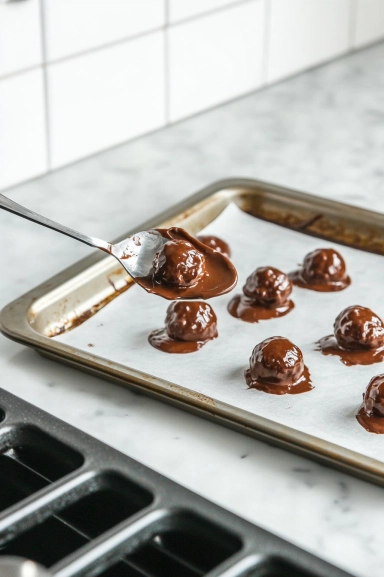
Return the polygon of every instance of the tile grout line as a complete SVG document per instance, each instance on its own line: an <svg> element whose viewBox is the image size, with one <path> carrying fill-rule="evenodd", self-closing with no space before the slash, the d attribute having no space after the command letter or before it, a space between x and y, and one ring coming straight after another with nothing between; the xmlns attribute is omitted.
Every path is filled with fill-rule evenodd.
<svg viewBox="0 0 384 577"><path fill-rule="evenodd" d="M51 171L52 164L51 161L51 131L49 113L49 93L47 73L47 52L46 45L45 22L45 17L44 0L40 0L40 13L41 35L41 42L43 62L42 66L43 78L43 86L45 102L44 110L45 114L45 123L46 145L46 150L47 172Z"/></svg>
<svg viewBox="0 0 384 577"><path fill-rule="evenodd" d="M135 34L128 36L87 49L50 60L45 60L43 65L48 66L62 63L71 60L99 51L110 48L142 38L171 27L180 25L203 18L212 14L220 13L232 8L260 0L236 0L224 6L214 9L192 16L188 17L173 24L169 22L169 9L168 0L166 0L165 9L167 20L165 26L160 26ZM39 67L39 64L7 75L0 77L0 81L7 78ZM40 0L41 6L41 23L43 28L45 28L43 19L44 5L43 7L44 0ZM45 44L44 37L41 41Z"/></svg>
<svg viewBox="0 0 384 577"><path fill-rule="evenodd" d="M84 56L112 48L123 44L127 44L134 41L151 35L160 32L164 30L164 26L160 26L126 37L118 39L113 41L84 50L53 59L46 63L47 66L59 64L80 58Z"/></svg>
<svg viewBox="0 0 384 577"><path fill-rule="evenodd" d="M164 0L165 2L164 6L165 12L164 40L164 94L165 124L167 127L170 123L170 79L169 56L169 40L168 36L169 24L169 0Z"/></svg>
<svg viewBox="0 0 384 577"><path fill-rule="evenodd" d="M191 16L188 16L182 19L172 23L170 23L170 26L175 27L181 25L213 15L217 13L220 13L233 8L260 0L234 0L226 4L215 8L213 8L208 10Z"/></svg>
<svg viewBox="0 0 384 577"><path fill-rule="evenodd" d="M1 76L0 77L0 83L29 72L38 70L38 69L42 68L42 64L39 63L26 68L19 69L12 72L7 73Z"/></svg>
<svg viewBox="0 0 384 577"><path fill-rule="evenodd" d="M44 60L42 65L35 65L0 76L0 82L27 72L40 68L41 66L46 67L64 62L70 61L95 52L110 48L139 39L164 30L193 21L198 20L213 14L224 12L235 7L262 0L236 0L224 6L204 12L194 16L188 17L173 24L169 22L169 0L166 0L166 10L167 23L163 26L158 27L130 36L126 37L85 50L47 61L46 54L45 32L43 32L42 42L43 56ZM43 13L44 12L43 0L39 0L41 7L41 26L43 31L45 31L45 25Z"/></svg>
<svg viewBox="0 0 384 577"><path fill-rule="evenodd" d="M262 85L266 85L268 80L268 69L269 59L270 37L270 31L271 9L271 0L265 0L264 7L265 5L264 22L264 32L263 51L263 55L262 70L261 79Z"/></svg>

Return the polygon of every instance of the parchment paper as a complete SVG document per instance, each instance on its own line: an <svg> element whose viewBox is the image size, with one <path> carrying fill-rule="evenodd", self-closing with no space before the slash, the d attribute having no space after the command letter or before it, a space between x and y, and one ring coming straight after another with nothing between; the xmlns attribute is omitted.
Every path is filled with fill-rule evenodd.
<svg viewBox="0 0 384 577"><path fill-rule="evenodd" d="M248 275L258 266L274 266L288 273L296 268L309 250L336 245L253 218L232 204L203 231L222 237L232 248L232 259L239 273L238 287L231 293L209 300L218 317L219 338L208 343L198 352L182 355L171 355L158 351L149 345L147 338L152 330L164 326L165 313L169 302L148 293L136 286L124 293L79 327L58 337L59 341L90 352L89 344L93 345L92 353L178 384L208 396L384 462L384 436L367 433L354 418L370 378L384 371L383 363L366 366L345 367L337 357L323 355L315 349L315 342L320 338L331 333L335 317L346 306L358 304L368 307L384 318L384 276L383 257L342 246L338 248L345 259L353 283L347 289L338 293L320 293L295 287L292 296L296 306L292 312L283 318L249 324L234 318L227 311L227 303L242 287ZM297 395L271 395L252 389L247 389L243 374L254 346L265 338L276 335L285 336L301 348L315 387L311 392Z"/></svg>

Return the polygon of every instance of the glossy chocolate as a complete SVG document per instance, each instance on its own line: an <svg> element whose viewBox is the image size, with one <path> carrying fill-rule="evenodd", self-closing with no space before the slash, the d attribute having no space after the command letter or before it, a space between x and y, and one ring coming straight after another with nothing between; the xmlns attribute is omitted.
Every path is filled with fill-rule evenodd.
<svg viewBox="0 0 384 577"><path fill-rule="evenodd" d="M267 339L258 344L253 350L250 360L250 368L245 370L245 378L249 388L255 388L264 392L278 395L287 394L297 394L309 391L313 388L308 370L304 363L303 356L301 350L289 340L283 337L275 336Z"/></svg>
<svg viewBox="0 0 384 577"><path fill-rule="evenodd" d="M369 308L357 305L350 306L343 310L337 317L334 324L334 335L339 345L345 349L376 349L384 345L384 328L382 320Z"/></svg>
<svg viewBox="0 0 384 577"><path fill-rule="evenodd" d="M331 292L343 290L351 284L351 278L347 275L345 262L340 253L333 249L318 249L306 255L303 265L300 269L289 274L290 278L295 285L299 287L321 292Z"/></svg>
<svg viewBox="0 0 384 577"><path fill-rule="evenodd" d="M345 308L337 317L334 324L334 334L323 338L319 341L318 345L323 354L328 355L337 355L345 365L349 366L356 365L367 365L383 361L384 355L384 326L382 321L371 309L357 305Z"/></svg>
<svg viewBox="0 0 384 577"><path fill-rule="evenodd" d="M181 228L174 227L169 229L157 229L167 241L156 255L150 276L135 279L136 282L146 290L170 300L183 299L208 299L228 292L233 289L237 282L237 273L235 268L228 258L197 240Z"/></svg>
<svg viewBox="0 0 384 577"><path fill-rule="evenodd" d="M226 257L230 258L231 254L230 247L225 241L218 237L211 235L198 235L197 238L198 240L207 246L218 252L225 255Z"/></svg>
<svg viewBox="0 0 384 577"><path fill-rule="evenodd" d="M212 308L208 303L196 301L187 302L185 301L177 301L170 304L167 310L165 321L165 328L153 331L149 336L149 341L152 346L165 352L172 353L188 353L193 352L201 348L208 340L212 340L218 336L217 327L217 319L215 313Z"/></svg>
<svg viewBox="0 0 384 577"><path fill-rule="evenodd" d="M244 294L248 297L252 299L258 304L267 307L278 307L286 303L292 291L292 284L288 276L276 268L270 267L259 267L248 277L243 289Z"/></svg>
<svg viewBox="0 0 384 577"><path fill-rule="evenodd" d="M205 269L205 260L204 255L195 249L189 242L183 241L170 241L165 243L161 249L156 255L153 265L153 275L155 282L182 287L195 286L204 273Z"/></svg>
<svg viewBox="0 0 384 577"><path fill-rule="evenodd" d="M363 396L363 402L358 411L356 417L359 423L369 432L379 434L384 434L384 374L380 374L371 379Z"/></svg>
<svg viewBox="0 0 384 577"><path fill-rule="evenodd" d="M231 315L246 322L255 323L261 320L267 320L273 318L277 318L285 315L294 308L294 304L289 298L292 291L292 284L288 276L276 268L270 267L259 267L249 276L243 288L244 295L237 295L229 302L228 309Z"/></svg>

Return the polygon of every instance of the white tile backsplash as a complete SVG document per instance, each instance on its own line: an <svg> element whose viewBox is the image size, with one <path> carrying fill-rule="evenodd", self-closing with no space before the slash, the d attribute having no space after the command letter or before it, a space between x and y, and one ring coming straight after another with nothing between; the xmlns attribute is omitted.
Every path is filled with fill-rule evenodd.
<svg viewBox="0 0 384 577"><path fill-rule="evenodd" d="M360 47L384 38L384 0L356 0L355 26L353 44L354 47Z"/></svg>
<svg viewBox="0 0 384 577"><path fill-rule="evenodd" d="M47 168L46 155L46 139L45 112L42 69L35 69L13 77L0 80L0 189L7 187L45 172Z"/></svg>
<svg viewBox="0 0 384 577"><path fill-rule="evenodd" d="M384 38L384 0L29 0L0 3L0 189L76 160L206 109L370 43Z"/></svg>
<svg viewBox="0 0 384 577"><path fill-rule="evenodd" d="M164 32L162 31L100 51L93 52L80 57L49 65L47 69L48 81L50 130L51 134L51 155L53 168L57 167L157 128L165 125L164 78Z"/></svg>
<svg viewBox="0 0 384 577"><path fill-rule="evenodd" d="M48 61L85 51L141 33L159 28L165 24L165 0L43 0L46 23L45 28L47 57Z"/></svg>
<svg viewBox="0 0 384 577"><path fill-rule="evenodd" d="M39 0L29 0L26 2L14 2L7 4L0 4L0 77L38 65L42 63L42 47L40 17L40 7Z"/></svg>
<svg viewBox="0 0 384 577"><path fill-rule="evenodd" d="M169 22L173 23L202 14L214 10L224 7L230 4L234 4L237 0L169 0Z"/></svg>
<svg viewBox="0 0 384 577"><path fill-rule="evenodd" d="M347 51L349 47L351 12L351 0L270 0L268 60L267 67L267 82L272 82L337 56Z"/></svg>
<svg viewBox="0 0 384 577"><path fill-rule="evenodd" d="M170 120L174 121L250 91L260 86L261 82L264 29L264 0L254 0L205 17L178 25L169 29L168 38L170 89Z"/></svg>

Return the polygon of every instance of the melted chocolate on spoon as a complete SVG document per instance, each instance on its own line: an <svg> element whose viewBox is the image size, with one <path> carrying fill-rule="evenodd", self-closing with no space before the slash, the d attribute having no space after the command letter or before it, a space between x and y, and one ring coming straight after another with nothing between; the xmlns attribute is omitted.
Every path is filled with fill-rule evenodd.
<svg viewBox="0 0 384 577"><path fill-rule="evenodd" d="M136 282L146 290L170 300L181 299L208 299L231 291L237 283L237 272L230 260L221 253L214 250L190 235L183 228L173 227L169 229L157 229L167 241L156 255L151 273L147 277L135 278Z"/></svg>
<svg viewBox="0 0 384 577"><path fill-rule="evenodd" d="M211 235L198 235L197 238L202 243L216 251L221 253L230 258L231 254L230 247L225 241L218 237Z"/></svg>

